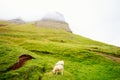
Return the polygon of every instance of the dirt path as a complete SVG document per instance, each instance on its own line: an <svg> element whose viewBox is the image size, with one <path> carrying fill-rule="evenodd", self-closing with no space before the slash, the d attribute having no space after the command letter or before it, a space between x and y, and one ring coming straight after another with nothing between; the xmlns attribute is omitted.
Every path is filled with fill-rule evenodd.
<svg viewBox="0 0 120 80"><path fill-rule="evenodd" d="M100 55L112 60L112 61L120 63L120 57L118 57L106 54L102 53L98 53L98 55Z"/></svg>

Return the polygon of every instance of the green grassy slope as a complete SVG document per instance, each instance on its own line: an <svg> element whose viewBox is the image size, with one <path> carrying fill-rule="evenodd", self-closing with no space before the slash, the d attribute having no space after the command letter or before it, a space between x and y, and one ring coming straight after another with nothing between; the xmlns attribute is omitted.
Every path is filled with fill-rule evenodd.
<svg viewBox="0 0 120 80"><path fill-rule="evenodd" d="M120 55L120 48L106 44L99 42L91 40L87 38L70 33L65 31L53 29L39 28L34 26L34 24L21 24L23 25L12 24L4 22L0 22L0 24L7 24L7 26L0 27L0 80L120 80L119 73L120 75L120 64L102 56L101 56L96 53L102 53L110 55L119 57ZM18 61L19 56L23 54L28 54L34 57L36 59L32 59L28 61L20 68L16 70L7 71L8 68ZM64 60L65 61L64 70L64 75L54 75L51 71L53 68L55 63L60 60Z"/></svg>

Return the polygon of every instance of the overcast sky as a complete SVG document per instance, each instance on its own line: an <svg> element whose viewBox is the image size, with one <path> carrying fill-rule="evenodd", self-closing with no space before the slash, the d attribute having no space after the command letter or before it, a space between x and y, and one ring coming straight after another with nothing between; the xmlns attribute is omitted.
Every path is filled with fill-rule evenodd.
<svg viewBox="0 0 120 80"><path fill-rule="evenodd" d="M71 29L72 29L73 33L77 34L90 38L94 40L100 41L111 44L115 45L120 46L120 0L0 0L0 19L8 19L21 18L25 20L26 21L37 20L42 18L47 12L56 11L61 13L64 15L65 19L69 24Z"/></svg>

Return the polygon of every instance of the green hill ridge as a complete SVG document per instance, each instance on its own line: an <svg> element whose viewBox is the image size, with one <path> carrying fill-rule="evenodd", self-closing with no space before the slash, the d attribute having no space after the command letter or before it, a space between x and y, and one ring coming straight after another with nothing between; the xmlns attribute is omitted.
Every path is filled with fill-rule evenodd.
<svg viewBox="0 0 120 80"><path fill-rule="evenodd" d="M120 65L119 61L120 55L120 48L118 47L103 43L86 38L82 36L76 35L67 31L41 27L36 27L34 22L32 23L27 23L19 25L20 24L15 24L4 21L0 21L0 80L120 80ZM64 68L64 74L62 75L56 75L51 72L55 64L55 63L60 60L64 60L65 63ZM19 57L22 55L29 55L33 57L33 58L25 62L21 67L14 70L13 70L9 68L15 64L15 63L19 62ZM117 59L116 60L112 59L111 55L112 56ZM108 56L104 56L107 55L109 55ZM104 55L99 55L102 54Z"/></svg>

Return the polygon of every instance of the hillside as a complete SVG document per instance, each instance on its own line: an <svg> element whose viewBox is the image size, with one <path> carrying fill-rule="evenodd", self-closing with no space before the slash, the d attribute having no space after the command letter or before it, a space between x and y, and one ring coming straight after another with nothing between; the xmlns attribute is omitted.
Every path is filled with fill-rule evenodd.
<svg viewBox="0 0 120 80"><path fill-rule="evenodd" d="M0 80L120 80L120 60L119 62L120 54L120 48L115 46L110 45L89 39L63 30L52 29L48 28L40 27L36 27L34 23L20 24L22 25L16 24L15 24L3 21L0 21L0 72ZM64 68L64 74L62 75L55 75L51 72L55 64L55 63L60 60L64 60L65 63ZM25 62L23 64L20 68L14 66L15 64L19 65L20 57L25 55L29 55L31 58ZM113 56L113 57L118 59L117 61L112 58L108 57L109 56Z"/></svg>

